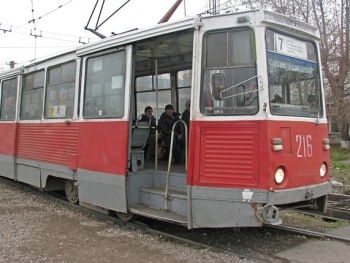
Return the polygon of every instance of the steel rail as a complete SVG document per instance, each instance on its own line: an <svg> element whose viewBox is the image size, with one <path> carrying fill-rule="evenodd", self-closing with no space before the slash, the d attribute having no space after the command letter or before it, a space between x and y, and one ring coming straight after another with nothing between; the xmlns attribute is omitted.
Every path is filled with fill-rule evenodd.
<svg viewBox="0 0 350 263"><path fill-rule="evenodd" d="M346 238L329 234L319 232L308 230L293 227L281 225L276 225L264 224L264 228L265 227L282 230L299 234L306 235L311 237L322 238L327 238L340 241L349 242L350 242L350 238Z"/></svg>

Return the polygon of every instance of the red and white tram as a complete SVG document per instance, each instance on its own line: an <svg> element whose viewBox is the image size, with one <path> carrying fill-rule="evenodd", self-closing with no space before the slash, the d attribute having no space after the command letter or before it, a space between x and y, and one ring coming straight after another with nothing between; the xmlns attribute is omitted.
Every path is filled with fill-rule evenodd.
<svg viewBox="0 0 350 263"><path fill-rule="evenodd" d="M325 211L326 197L331 190L329 167L329 145L321 71L317 29L307 24L282 15L262 10L253 11L213 16L188 18L104 39L69 52L1 74L0 153L0 172L2 176L48 190L65 190L69 200L84 206L115 212L125 221L137 214L181 224L188 228L260 226L265 223L280 224L279 209L307 205ZM150 130L155 129L134 122L147 106L153 106L157 120L167 104L171 104L181 113L187 99L191 99L188 150L184 150L186 163L174 165L169 162L156 159L152 161L145 158L144 145Z"/></svg>

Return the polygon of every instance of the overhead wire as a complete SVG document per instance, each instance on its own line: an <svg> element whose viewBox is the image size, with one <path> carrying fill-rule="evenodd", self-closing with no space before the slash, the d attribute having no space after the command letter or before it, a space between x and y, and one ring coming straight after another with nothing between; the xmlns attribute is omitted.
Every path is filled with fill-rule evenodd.
<svg viewBox="0 0 350 263"><path fill-rule="evenodd" d="M73 41L66 39L50 37L48 36L42 36L42 31L40 31L40 36L37 32L38 25L42 18L43 18L51 14L61 8L74 1L75 0L70 0L60 5L56 8L36 18L35 17L34 1L32 0L31 1L31 20L30 20L26 23L19 26L12 27L14 26L11 25L10 30L0 28L0 31L4 31L3 32L0 36L0 37L4 35L6 33L12 33L25 35L34 37L34 47L24 47L27 48L33 48L34 50L34 60L36 60L37 53L36 53L38 48L45 48L43 47L38 47L37 44L37 39L38 37L58 41L62 41L72 43L76 43L75 47L80 43L86 44L84 43L90 42L90 38L78 36L69 35L64 35L69 37L74 37L77 39ZM32 23L33 25L32 29L24 29L26 30L30 30L29 32L23 33L17 31ZM63 36L64 34L60 34L46 31L44 31L50 34L55 34ZM72 46L63 46L68 48L72 48ZM83 42L82 38L87 40ZM54 48L54 46L53 46L49 48ZM8 48L6 47L0 47L3 48ZM13 48L17 48L15 47L10 47ZM1 27L1 22L0 25ZM48 48L50 47L45 47Z"/></svg>
<svg viewBox="0 0 350 263"><path fill-rule="evenodd" d="M39 20L52 13L63 7L68 4L74 1L75 0L71 0L67 2L66 3L61 5L45 14L41 16L39 16L36 20L32 15L32 20L31 20L26 23L21 25L14 28L12 29L14 30L25 26L31 23L33 23L37 20Z"/></svg>
<svg viewBox="0 0 350 263"><path fill-rule="evenodd" d="M40 19L41 19L56 11L61 8L70 3L74 1L75 0L71 0L63 4L52 10L37 18L35 18L34 13L34 5L33 0L31 0L31 4L32 8L31 11L32 15L32 19L30 20L26 23L19 26L12 27L12 24L11 27L11 31L9 31L13 33L15 29L16 30L24 27L31 23L33 23L33 30L35 31L37 30L38 22L36 25L35 22L38 21L39 23ZM58 33L50 32L53 34L59 34L60 33ZM78 38L81 36L73 36ZM4 35L4 33L2 34L0 34L0 36ZM64 34L60 34L61 36L62 35ZM40 32L45 32L43 31L42 31ZM2 30L1 28L0 30Z"/></svg>
<svg viewBox="0 0 350 263"><path fill-rule="evenodd" d="M89 43L91 40L98 39L96 38L87 37L83 36L71 35L53 32L47 31L40 31L40 36L38 33L37 35L38 22L44 17L45 17L61 8L70 3L74 1L75 0L71 0L44 14L44 15L40 16L36 19L35 20L34 9L34 5L33 0L31 0L31 4L32 10L31 8L32 19L26 23L19 26L12 27L12 24L10 30L2 29L0 28L3 32L0 36L0 37L4 35L6 33L11 33L27 35L33 37L37 38L38 37L45 39L49 39L68 42L77 43L77 44L82 43ZM41 35L43 34L41 33L47 33L49 34L63 36L76 38L76 40L70 40L59 38L55 38ZM33 23L33 29L28 29L24 27L31 23ZM18 32L18 29L24 29L29 31L25 33L22 33ZM86 41L82 42L81 39L86 39ZM4 25L3 22L2 25Z"/></svg>

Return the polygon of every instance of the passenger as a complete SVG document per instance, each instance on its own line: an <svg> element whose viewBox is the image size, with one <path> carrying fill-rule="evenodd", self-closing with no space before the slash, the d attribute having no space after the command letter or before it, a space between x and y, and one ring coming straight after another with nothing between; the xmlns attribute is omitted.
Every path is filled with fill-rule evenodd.
<svg viewBox="0 0 350 263"><path fill-rule="evenodd" d="M151 120L151 127L149 135L147 140L145 149L146 155L149 160L154 160L155 158L155 134L156 120L153 114L153 109L151 106L147 106L144 110L144 115L142 116L141 121L147 121Z"/></svg>
<svg viewBox="0 0 350 263"><path fill-rule="evenodd" d="M176 112L174 112L174 109L172 105L168 104L167 106L166 104L165 110L160 117L159 123L159 127L163 141L166 146L170 146L172 129L175 122L180 119L180 117L179 119L180 114ZM177 125L175 130L174 131L173 152L172 152L174 159L174 164L178 164L180 161L180 156L179 141L182 141L181 129L180 125Z"/></svg>
<svg viewBox="0 0 350 263"><path fill-rule="evenodd" d="M147 106L144 110L144 116L147 116L151 121L151 127L155 127L156 125L156 120L154 116L153 115L153 108L151 106ZM155 131L153 128L150 133L155 133ZM148 121L148 119L145 119L141 118L141 120Z"/></svg>
<svg viewBox="0 0 350 263"><path fill-rule="evenodd" d="M187 100L185 104L185 108L186 108L183 113L182 112L181 119L186 123L188 130L189 133L189 127L190 111L190 107L191 101L189 100Z"/></svg>

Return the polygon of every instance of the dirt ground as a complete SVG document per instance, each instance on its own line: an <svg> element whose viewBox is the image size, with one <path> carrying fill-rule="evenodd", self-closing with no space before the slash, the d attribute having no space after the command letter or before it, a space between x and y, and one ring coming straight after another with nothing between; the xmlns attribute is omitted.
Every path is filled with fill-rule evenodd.
<svg viewBox="0 0 350 263"><path fill-rule="evenodd" d="M121 228L111 222L101 222L64 206L54 201L49 201L44 197L24 191L0 182L0 262L85 262L128 262L139 263L150 262L154 263L171 262L181 263L190 262L255 262L242 259L232 255L211 252L207 250L199 250L193 247L166 241L156 236L145 234L140 231Z"/></svg>
<svg viewBox="0 0 350 263"><path fill-rule="evenodd" d="M165 238L147 234L137 230L121 228L110 222L99 221L38 195L27 192L0 182L0 262L119 262L180 262L257 262L241 257L208 251L170 241ZM308 237L282 233L278 231L268 230L264 228L218 229L202 229L194 231L189 231L184 228L159 222L159 227L187 237L191 237L198 242L207 241L208 244L221 246L227 248L236 253L253 256L271 262L282 263L288 262L274 255L309 241ZM348 224L343 222L328 222L321 219L301 215L288 210L281 213L284 224L322 232L328 231ZM333 192L338 193L349 194L350 187L348 183L350 175L343 171L332 168L332 180L344 183L333 187Z"/></svg>

